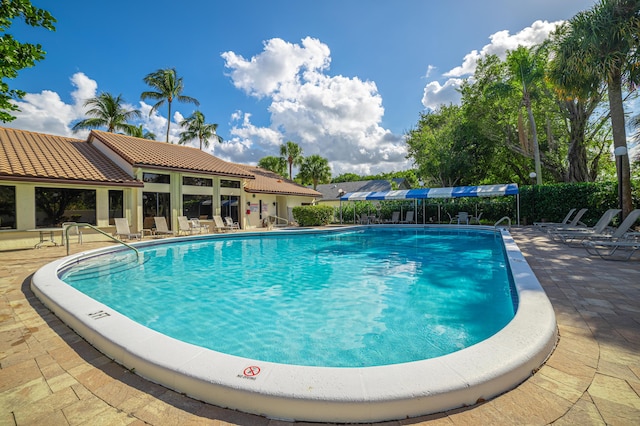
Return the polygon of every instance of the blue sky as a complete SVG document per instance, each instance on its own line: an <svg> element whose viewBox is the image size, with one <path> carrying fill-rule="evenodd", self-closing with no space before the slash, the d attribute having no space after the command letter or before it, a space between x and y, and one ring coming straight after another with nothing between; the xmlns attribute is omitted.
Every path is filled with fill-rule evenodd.
<svg viewBox="0 0 640 426"><path fill-rule="evenodd" d="M22 71L11 86L27 91L18 119L7 126L53 134L86 137L86 133L73 134L70 129L84 115L83 101L102 92L122 94L127 103L143 112L143 125L164 141L167 116L166 106L149 117L150 103L140 102L140 93L148 89L142 78L160 68L174 67L184 79L184 94L198 99L207 122L219 124L218 132L226 142L210 145L210 152L226 160L254 164L265 155L278 155L279 145L289 139L301 145L305 155L319 154L329 159L334 175L346 172L367 174L409 169L403 135L417 123L420 111L459 100L454 88L473 71L476 59L490 52L503 56L508 49L541 41L555 24L593 6L595 0L500 0L440 2L423 0L217 1L168 2L163 0L141 1L31 0L37 6L50 11L58 21L56 33L15 24L10 31L19 40L41 43L48 56L33 68ZM193 113L195 105L173 103L171 140L177 141L180 128L176 123Z"/></svg>

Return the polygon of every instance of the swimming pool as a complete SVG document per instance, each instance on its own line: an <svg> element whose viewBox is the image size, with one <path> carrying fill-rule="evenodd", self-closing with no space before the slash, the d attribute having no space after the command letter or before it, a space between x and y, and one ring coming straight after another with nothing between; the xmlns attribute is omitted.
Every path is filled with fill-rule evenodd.
<svg viewBox="0 0 640 426"><path fill-rule="evenodd" d="M489 338L458 351L431 359L402 361L389 365L372 364L366 367L325 367L281 364L258 357L249 357L215 351L180 341L131 321L111 306L88 297L57 279L58 272L68 272L78 257L95 258L108 250L99 250L49 264L34 275L32 286L37 295L60 317L100 350L143 376L202 400L219 405L276 418L316 421L364 422L403 418L473 404L480 399L487 399L515 386L540 366L555 344L555 319L548 300L507 232L501 229L496 235L507 256L500 251L504 270L511 269L518 298L518 311L506 327L499 325ZM142 251L152 249L174 259L183 259L177 253L192 250L195 246L209 244L214 239L213 247L219 246L219 253L239 241L262 240L279 234L203 237L140 244ZM378 263L387 262L392 269L401 265L413 266L397 270L396 280L406 275L410 281L419 262L405 258L394 263L388 260L394 254L391 242L400 242L399 229L409 230L409 234L425 233L425 227L401 226L378 231L387 242L387 253L367 254ZM318 234L331 243L341 238L353 238L361 231L324 231ZM335 245L329 244L313 254L315 258L326 260L336 250ZM439 231L441 241L456 241L455 233ZM260 335L260 329L250 328L233 331ZM282 264L277 258L256 265ZM104 275L118 275L124 271L107 271ZM498 272L492 270L488 275L490 282ZM513 311L513 303L509 292L506 298ZM457 263L464 263L464 256L457 256ZM274 254L262 246L262 254ZM112 294L119 294L119 289L110 287ZM424 243L413 255L424 251ZM470 263L484 264L478 258ZM337 276L348 275L339 270ZM361 243L358 254L364 251ZM492 227L490 237L495 239Z"/></svg>

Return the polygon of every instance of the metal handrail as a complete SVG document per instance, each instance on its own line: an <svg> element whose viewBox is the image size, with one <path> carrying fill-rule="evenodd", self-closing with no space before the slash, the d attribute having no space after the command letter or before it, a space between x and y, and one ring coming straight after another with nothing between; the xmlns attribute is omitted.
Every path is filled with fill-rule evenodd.
<svg viewBox="0 0 640 426"><path fill-rule="evenodd" d="M511 220L509 216L504 216L494 224L494 228L498 228L496 227L501 223L506 220L508 221L508 225L507 229L510 229L511 227Z"/></svg>
<svg viewBox="0 0 640 426"><path fill-rule="evenodd" d="M115 241L133 250L136 254L136 259L139 260L139 251L134 247L118 239L96 227L90 224L86 223L75 223L75 224L67 226L64 231L64 235L67 249L67 255L70 255L69 237L68 233L70 228L74 227L88 227L98 232L98 233L102 234Z"/></svg>
<svg viewBox="0 0 640 426"><path fill-rule="evenodd" d="M276 219L276 225L280 225L277 222L279 220L284 221L284 226L287 226L289 223L290 222L286 219L273 215L269 215L269 221L271 218L275 218Z"/></svg>

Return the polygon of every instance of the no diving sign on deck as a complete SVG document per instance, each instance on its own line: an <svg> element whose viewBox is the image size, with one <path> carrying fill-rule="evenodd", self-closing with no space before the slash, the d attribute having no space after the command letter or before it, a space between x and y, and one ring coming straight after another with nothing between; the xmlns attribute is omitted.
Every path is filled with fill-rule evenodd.
<svg viewBox="0 0 640 426"><path fill-rule="evenodd" d="M261 370L259 366L248 366L242 371L244 372L236 377L252 380L256 380L257 376L260 374Z"/></svg>

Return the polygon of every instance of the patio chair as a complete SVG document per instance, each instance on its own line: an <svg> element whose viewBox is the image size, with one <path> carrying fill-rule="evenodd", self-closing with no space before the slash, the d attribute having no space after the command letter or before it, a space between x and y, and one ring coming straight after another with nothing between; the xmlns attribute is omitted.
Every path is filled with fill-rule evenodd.
<svg viewBox="0 0 640 426"><path fill-rule="evenodd" d="M141 240L142 238L141 233L134 233L130 231L130 227L126 218L115 218L114 221L116 229L114 236L121 239L134 239Z"/></svg>
<svg viewBox="0 0 640 426"><path fill-rule="evenodd" d="M477 216L470 216L469 219L469 224L473 224L474 222L480 225L480 220L482 216L483 212L479 212L481 213Z"/></svg>
<svg viewBox="0 0 640 426"><path fill-rule="evenodd" d="M209 232L209 226L206 224L202 224L199 219L194 219L196 218L192 219L191 219L190 223L191 225L191 229L193 232L198 231L198 233L202 233L203 231L207 233Z"/></svg>
<svg viewBox="0 0 640 426"><path fill-rule="evenodd" d="M414 211L407 211L407 213L405 219L405 220L398 222L401 223L413 223L413 221Z"/></svg>
<svg viewBox="0 0 640 426"><path fill-rule="evenodd" d="M230 229L223 221L222 217L220 216L213 216L213 220L214 230L217 232L226 232L230 230Z"/></svg>
<svg viewBox="0 0 640 426"><path fill-rule="evenodd" d="M154 217L155 227L156 227L155 234L155 235L162 236L174 236L175 232L171 230L168 229L168 227L167 222L165 217Z"/></svg>
<svg viewBox="0 0 640 426"><path fill-rule="evenodd" d="M369 216L366 214L361 214L359 219L359 223L362 224L367 225L370 223L369 220Z"/></svg>
<svg viewBox="0 0 640 426"><path fill-rule="evenodd" d="M71 237L76 236L77 238L78 244L82 244L82 233L79 228L76 222L62 222L62 242L64 246L66 237L69 236L69 242L71 242ZM67 227L69 229L67 232Z"/></svg>
<svg viewBox="0 0 640 426"><path fill-rule="evenodd" d="M400 212L398 211L393 211L392 214L391 219L387 220L386 223L394 223L394 224L399 222L400 214Z"/></svg>
<svg viewBox="0 0 640 426"><path fill-rule="evenodd" d="M239 230L239 224L238 222L234 222L232 218L227 216L227 217L224 218L225 224L232 230Z"/></svg>
<svg viewBox="0 0 640 426"><path fill-rule="evenodd" d="M575 208L571 208L567 214L561 222L534 222L533 225L537 227L556 226L564 226L568 224L570 219L573 214L577 209Z"/></svg>
<svg viewBox="0 0 640 426"><path fill-rule="evenodd" d="M184 233L185 235L189 235L193 234L194 229L192 227L189 221L186 216L179 216L178 219L178 224L179 228L178 231L178 235Z"/></svg>
<svg viewBox="0 0 640 426"><path fill-rule="evenodd" d="M547 232L555 230L575 230L586 229L586 225L582 224L583 223L579 221L588 209L584 208L579 210L571 221L565 225L559 224L554 225L550 223L544 226L540 225L542 229L547 231Z"/></svg>
<svg viewBox="0 0 640 426"><path fill-rule="evenodd" d="M620 240L616 241L584 241L583 245L589 254L596 255L606 260L629 260L636 251L640 250L640 240L633 241L631 240ZM619 257L615 255L622 252L626 252L627 254Z"/></svg>
<svg viewBox="0 0 640 426"><path fill-rule="evenodd" d="M551 229L548 234L552 240L559 241L570 244L578 241L582 241L592 236L600 236L605 235L604 231L609 225L613 218L622 210L618 209L609 209L604 213L596 224L591 228L563 228Z"/></svg>
<svg viewBox="0 0 640 426"><path fill-rule="evenodd" d="M463 223L468 225L469 223L469 216L468 212L458 212L457 217L457 223L459 224Z"/></svg>

